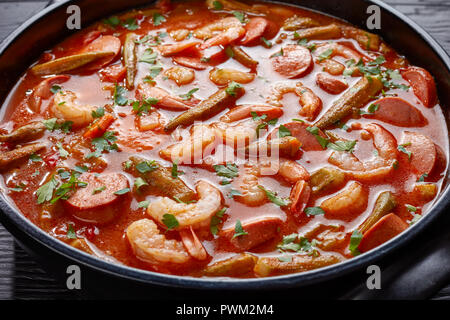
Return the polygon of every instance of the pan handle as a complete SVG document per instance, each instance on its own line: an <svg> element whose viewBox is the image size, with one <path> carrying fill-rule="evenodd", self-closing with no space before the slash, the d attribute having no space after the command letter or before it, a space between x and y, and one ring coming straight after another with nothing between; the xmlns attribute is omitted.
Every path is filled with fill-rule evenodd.
<svg viewBox="0 0 450 320"><path fill-rule="evenodd" d="M447 228L440 228L440 233L441 237L432 237L425 245L415 242L413 246L408 246L408 251L394 258L398 261L389 266L385 270L381 270L381 289L377 290L375 289L369 290L365 283L359 286L343 297L343 299L364 300L396 300L427 299L429 298L450 282L450 239L450 234L443 230L448 230L448 224L446 224ZM447 236L442 236L443 232Z"/></svg>

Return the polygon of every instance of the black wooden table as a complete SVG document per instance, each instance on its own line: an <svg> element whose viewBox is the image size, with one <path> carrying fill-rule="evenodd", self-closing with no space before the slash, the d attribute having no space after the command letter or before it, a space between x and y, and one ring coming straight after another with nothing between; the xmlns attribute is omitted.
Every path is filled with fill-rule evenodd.
<svg viewBox="0 0 450 320"><path fill-rule="evenodd" d="M79 298L60 284L51 276L41 269L37 263L15 243L10 234L0 225L0 299L66 299ZM423 27L450 53L450 0L384 0L386 2L411 18ZM0 42L24 21L41 10L48 4L49 0L0 0ZM432 297L436 299L450 299L450 283Z"/></svg>

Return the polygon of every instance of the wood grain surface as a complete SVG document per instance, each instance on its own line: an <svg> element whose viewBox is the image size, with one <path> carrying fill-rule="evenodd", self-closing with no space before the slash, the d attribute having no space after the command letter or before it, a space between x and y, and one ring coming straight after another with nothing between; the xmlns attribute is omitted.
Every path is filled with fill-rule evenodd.
<svg viewBox="0 0 450 320"><path fill-rule="evenodd" d="M0 299L69 299L78 298L58 283L37 265L37 263L16 244L10 234L0 225ZM442 45L446 52L450 54L450 0L386 0L386 2L415 21L427 31ZM17 1L13 0L0 0L0 41L6 37L24 21L47 6L48 1L34 0ZM450 284L433 297L433 299L450 299Z"/></svg>

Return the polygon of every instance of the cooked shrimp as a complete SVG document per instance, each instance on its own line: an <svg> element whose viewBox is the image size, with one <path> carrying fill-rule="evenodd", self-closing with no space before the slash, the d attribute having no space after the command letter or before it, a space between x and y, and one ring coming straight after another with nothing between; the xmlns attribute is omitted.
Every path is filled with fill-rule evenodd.
<svg viewBox="0 0 450 320"><path fill-rule="evenodd" d="M209 226L211 219L214 215L222 206L222 194L217 188L205 181L201 180L197 184L196 188L199 200L195 203L180 203L169 198L165 197L160 197L150 203L148 207L147 212L150 216L164 226L163 218L166 214L170 214L174 216L178 222L178 226L173 229L179 230L186 229L191 227L195 229Z"/></svg>
<svg viewBox="0 0 450 320"><path fill-rule="evenodd" d="M195 232L191 226L189 229L184 230L180 230L179 234L183 243L183 244L188 252L191 256L198 260L205 260L208 256L206 249L204 247L201 242L198 238Z"/></svg>
<svg viewBox="0 0 450 320"><path fill-rule="evenodd" d="M304 180L298 180L294 186L291 190L290 197L291 202L290 211L296 219L301 220L302 216L301 215L306 207L311 195L311 188L308 183Z"/></svg>
<svg viewBox="0 0 450 320"><path fill-rule="evenodd" d="M207 39L199 48L203 50L212 46L221 45L226 45L238 39L244 35L246 31L242 24L237 18L233 17L228 17L207 25L194 31L194 36L199 39Z"/></svg>
<svg viewBox="0 0 450 320"><path fill-rule="evenodd" d="M335 218L343 220L351 220L355 214L359 214L367 207L368 197L368 193L359 182L353 182L342 191L336 195L322 202L320 206L326 213L326 217Z"/></svg>
<svg viewBox="0 0 450 320"><path fill-rule="evenodd" d="M243 84L249 83L254 80L256 74L241 71L227 68L222 69L214 69L210 71L209 76L210 80L216 84L216 85L223 86L233 81Z"/></svg>
<svg viewBox="0 0 450 320"><path fill-rule="evenodd" d="M279 176L286 180L289 183L293 184L299 181L308 180L309 178L309 174L305 168L297 162L290 160L281 160L281 162L276 162L264 163L260 165L250 164L246 164L240 169L239 176L235 179L235 183L239 188L242 194L242 195L234 197L238 200L250 206L259 206L268 201L265 191L259 187L259 178L262 176Z"/></svg>
<svg viewBox="0 0 450 320"><path fill-rule="evenodd" d="M166 109L181 111L186 110L191 107L185 103L180 97L173 96L168 92L163 89L154 87L146 83L144 84L139 84L136 91L136 98L139 100L144 100L149 98L153 98L158 99L154 107L168 108Z"/></svg>
<svg viewBox="0 0 450 320"><path fill-rule="evenodd" d="M363 126L363 129L367 131L372 136L373 142L378 154L371 159L364 162L360 161L357 157L350 153L342 151L334 151L328 160L331 163L346 171L352 178L359 180L370 180L376 178L382 178L388 175L394 168L394 164L397 160L397 143L393 135L379 125L374 123Z"/></svg>
<svg viewBox="0 0 450 320"><path fill-rule="evenodd" d="M33 89L33 93L29 96L28 100L28 104L32 111L39 112L41 107L42 99L48 99L52 96L51 88L56 84L60 84L65 82L69 80L71 76L65 75L57 75L46 79L42 81Z"/></svg>
<svg viewBox="0 0 450 320"><path fill-rule="evenodd" d="M126 230L126 236L136 257L140 260L150 263L167 263L182 264L188 262L190 259L189 255L181 242L174 240L168 240L158 229L157 225L152 221L148 219L142 219L132 223Z"/></svg>
<svg viewBox="0 0 450 320"><path fill-rule="evenodd" d="M65 120L66 121L72 121L74 126L79 127L83 127L87 125L93 121L92 111L96 111L97 107L89 105L80 105L76 104L77 97L75 93L70 91L60 91L55 94L53 104L51 108L51 111L56 118Z"/></svg>
<svg viewBox="0 0 450 320"><path fill-rule="evenodd" d="M193 70L184 67L176 66L167 70L164 74L170 79L176 82L178 86L184 85L192 82L195 78L195 74Z"/></svg>
<svg viewBox="0 0 450 320"><path fill-rule="evenodd" d="M300 115L307 118L310 121L314 120L320 112L322 108L322 101L313 91L306 87L300 82L295 85L287 83L279 83L273 88L271 96L268 97L267 101L268 103L279 107L283 106L281 102L284 95L288 93L294 93L300 98L299 102L302 108L299 112Z"/></svg>
<svg viewBox="0 0 450 320"><path fill-rule="evenodd" d="M281 117L283 115L283 111L281 108L267 105L254 105L249 104L245 105L240 105L233 108L220 118L221 121L229 123L247 118L255 114L260 117L266 115L265 120L269 120Z"/></svg>
<svg viewBox="0 0 450 320"><path fill-rule="evenodd" d="M330 52L329 56L327 57L332 57L339 56L349 60L353 59L356 63L357 62L362 58L362 55L358 52L344 45L337 43L328 43L318 48L315 53L316 53L317 57L326 52Z"/></svg>
<svg viewBox="0 0 450 320"><path fill-rule="evenodd" d="M239 122L231 124L232 123L217 122L212 124L211 127L215 130L217 135L222 137L222 139L226 144L238 149L242 148L246 146L250 143L254 141L258 138L257 130L259 125L263 123L263 120L246 119Z"/></svg>
<svg viewBox="0 0 450 320"><path fill-rule="evenodd" d="M240 169L239 176L235 179L235 183L239 185L239 190L241 191L241 195L235 197L236 200L245 204L249 206L260 206L268 201L266 194L263 189L259 188L259 169L255 166L247 164Z"/></svg>
<svg viewBox="0 0 450 320"><path fill-rule="evenodd" d="M218 142L215 130L206 125L197 125L193 127L191 136L183 141L174 144L165 149L161 150L160 153L161 157L172 162L177 160L178 162L183 164L200 163L203 158L211 153L215 148Z"/></svg>

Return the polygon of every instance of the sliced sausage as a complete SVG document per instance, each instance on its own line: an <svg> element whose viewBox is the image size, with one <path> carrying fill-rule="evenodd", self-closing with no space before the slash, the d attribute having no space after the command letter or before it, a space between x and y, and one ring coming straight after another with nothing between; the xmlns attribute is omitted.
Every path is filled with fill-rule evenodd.
<svg viewBox="0 0 450 320"><path fill-rule="evenodd" d="M399 234L403 231L408 228L408 224L403 221L403 220L393 213L390 213L382 218L365 233L358 247L360 252L366 252L384 243Z"/></svg>
<svg viewBox="0 0 450 320"><path fill-rule="evenodd" d="M299 140L301 144L301 149L305 151L320 151L324 149L322 147L315 136L306 129L309 127L306 123L295 121L297 122L291 122L283 125L291 132L291 135ZM278 129L275 129L271 135L273 137L278 137ZM326 136L320 129L318 135L322 137L322 138L326 138Z"/></svg>
<svg viewBox="0 0 450 320"><path fill-rule="evenodd" d="M426 125L427 121L420 111L404 100L400 98L396 97L385 97L373 103L374 105L378 106L377 110L372 114L363 116L369 118L374 118L397 126L406 127L421 127Z"/></svg>
<svg viewBox="0 0 450 320"><path fill-rule="evenodd" d="M255 247L275 237L278 233L278 229L282 223L281 219L274 217L266 217L260 219L242 223L242 227L246 235L242 235L234 238L235 230L234 226L230 228L222 230L220 234L220 237L233 245L237 250L241 251L245 251Z"/></svg>
<svg viewBox="0 0 450 320"><path fill-rule="evenodd" d="M99 175L95 173L83 173L78 179L83 182L87 183L86 187L78 189L65 203L66 208L73 216L81 221L98 224L102 224L112 221L123 209L123 200L124 195L118 195L114 192L128 188L129 184L127 179L123 174L117 173L104 173Z"/></svg>
<svg viewBox="0 0 450 320"><path fill-rule="evenodd" d="M319 73L316 78L316 82L319 86L322 89L327 92L331 94L337 94L341 93L347 89L349 85L331 76L324 73Z"/></svg>
<svg viewBox="0 0 450 320"><path fill-rule="evenodd" d="M435 166L437 158L437 152L436 147L433 141L428 137L424 135L414 132L405 131L402 136L401 143L408 152L411 152L410 163L412 167L416 174L420 175L427 174L429 175Z"/></svg>
<svg viewBox="0 0 450 320"><path fill-rule="evenodd" d="M112 62L117 56L120 52L121 48L121 43L120 39L114 36L107 35L102 37L98 38L82 49L80 53L89 52L114 52L114 55L107 56L103 58L97 60L93 62L86 66L85 70L98 70Z"/></svg>
<svg viewBox="0 0 450 320"><path fill-rule="evenodd" d="M251 18L249 22L245 26L246 33L244 37L241 41L241 44L246 45L254 45L261 44L259 40L263 35L268 39L272 38L276 35L278 31L278 27L273 23L265 18L259 17L254 17L256 18Z"/></svg>
<svg viewBox="0 0 450 320"><path fill-rule="evenodd" d="M273 69L280 74L288 78L295 78L303 76L311 69L312 64L313 60L310 51L306 48L302 46L298 45L288 45L283 48L282 55L273 58L272 61Z"/></svg>
<svg viewBox="0 0 450 320"><path fill-rule="evenodd" d="M424 69L417 67L413 66L402 72L402 76L405 80L409 82L413 89L414 93L417 97L426 107L430 108L434 106L437 101L436 86L433 78L429 72Z"/></svg>

